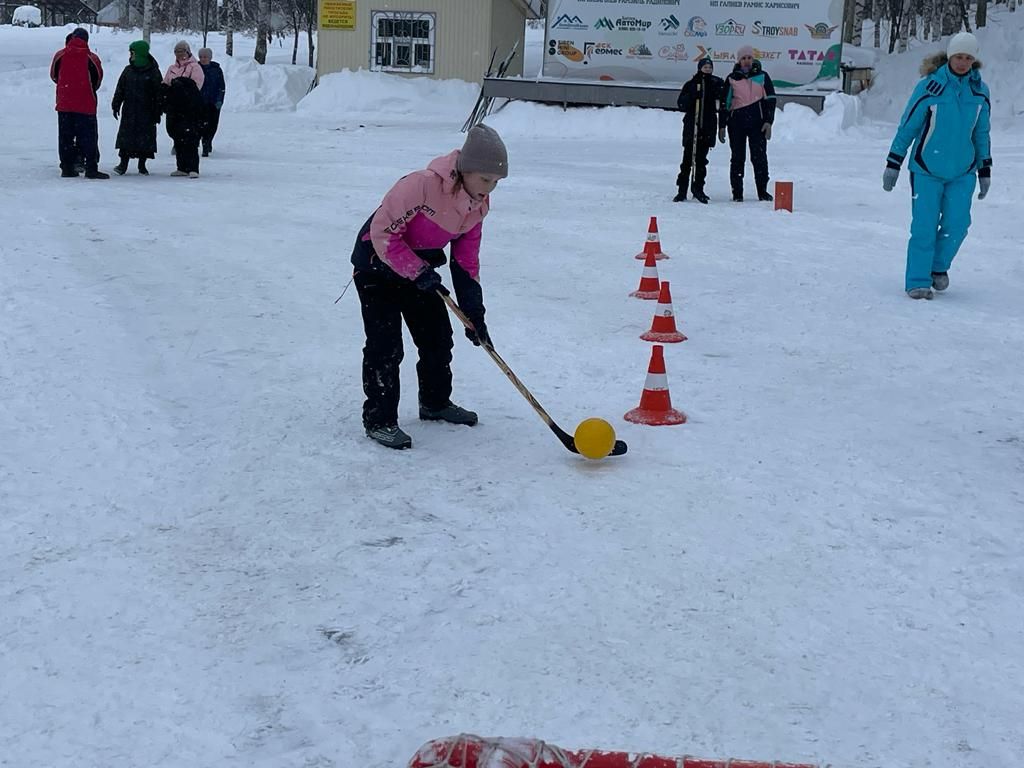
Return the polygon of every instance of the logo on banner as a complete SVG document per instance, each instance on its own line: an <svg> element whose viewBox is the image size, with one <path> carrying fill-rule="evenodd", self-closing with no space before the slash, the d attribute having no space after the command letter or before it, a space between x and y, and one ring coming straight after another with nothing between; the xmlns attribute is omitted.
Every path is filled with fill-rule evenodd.
<svg viewBox="0 0 1024 768"><path fill-rule="evenodd" d="M679 43L673 46L664 46L659 51L659 57L671 61L679 62L688 60L688 56L684 43Z"/></svg>
<svg viewBox="0 0 1024 768"><path fill-rule="evenodd" d="M561 14L552 25L552 28L563 29L585 30L589 28L578 15L569 16L568 14Z"/></svg>
<svg viewBox="0 0 1024 768"><path fill-rule="evenodd" d="M710 48L698 45L697 61L704 58L709 58L715 61L734 61L734 54L729 51L717 51L712 48Z"/></svg>
<svg viewBox="0 0 1024 768"><path fill-rule="evenodd" d="M547 53L551 56L559 55L573 62L578 63L583 61L584 53L574 46L574 41L568 40L550 40Z"/></svg>
<svg viewBox="0 0 1024 768"><path fill-rule="evenodd" d="M633 46L628 49L627 56L628 58L649 59L653 57L653 55L649 48L642 42L637 45Z"/></svg>
<svg viewBox="0 0 1024 768"><path fill-rule="evenodd" d="M615 23L616 28L622 31L645 31L652 26L652 22L634 17L628 16L617 19Z"/></svg>
<svg viewBox="0 0 1024 768"><path fill-rule="evenodd" d="M615 26L611 20L605 17L601 17L594 25L594 29L605 29L614 30Z"/></svg>
<svg viewBox="0 0 1024 768"><path fill-rule="evenodd" d="M835 29L837 29L838 25L830 25L826 23L819 23L814 25L810 25L804 24L813 39L831 39L831 36Z"/></svg>
<svg viewBox="0 0 1024 768"><path fill-rule="evenodd" d="M707 23L704 18L698 16L690 17L684 32L684 36L699 37L706 37L708 33L706 32Z"/></svg>
<svg viewBox="0 0 1024 768"><path fill-rule="evenodd" d="M755 21L751 31L754 36L772 37L799 36L799 28L795 26L789 26L771 25L765 24L760 21Z"/></svg>
<svg viewBox="0 0 1024 768"><path fill-rule="evenodd" d="M672 34L680 28L680 22L674 15L670 14L669 16L661 19L660 24L662 28L661 34Z"/></svg>
<svg viewBox="0 0 1024 768"><path fill-rule="evenodd" d="M746 29L746 25L738 23L733 18L726 21L715 25L716 36L740 36L744 35Z"/></svg>
<svg viewBox="0 0 1024 768"><path fill-rule="evenodd" d="M584 63L588 63L593 57L616 56L623 56L624 52L622 48L616 48L607 42L585 42L583 55L584 57Z"/></svg>
<svg viewBox="0 0 1024 768"><path fill-rule="evenodd" d="M834 49L823 51L810 49L806 50L796 49L789 49L788 53L790 60L805 64L817 64L826 61L832 61L836 55Z"/></svg>

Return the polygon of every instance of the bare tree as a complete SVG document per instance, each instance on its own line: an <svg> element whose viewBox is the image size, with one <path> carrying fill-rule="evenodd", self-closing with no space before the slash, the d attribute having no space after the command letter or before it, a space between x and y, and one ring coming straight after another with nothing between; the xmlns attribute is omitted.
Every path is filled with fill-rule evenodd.
<svg viewBox="0 0 1024 768"><path fill-rule="evenodd" d="M881 46L881 24L883 12L883 4L882 0L874 0L873 11L873 47L878 50Z"/></svg>
<svg viewBox="0 0 1024 768"><path fill-rule="evenodd" d="M143 13L143 28L142 32L144 41L148 43L150 42L153 17L153 13L152 0L144 0Z"/></svg>
<svg viewBox="0 0 1024 768"><path fill-rule="evenodd" d="M987 16L988 0L977 0L975 23L976 27L979 28L985 27L987 23Z"/></svg>
<svg viewBox="0 0 1024 768"><path fill-rule="evenodd" d="M262 64L266 63L268 40L268 35L270 27L270 0L259 0L258 5L257 34L256 49L255 47L254 58L258 63Z"/></svg>
<svg viewBox="0 0 1024 768"><path fill-rule="evenodd" d="M207 47L207 41L208 35L211 25L211 18L216 12L215 0L199 0L199 13L202 26L203 47Z"/></svg>
<svg viewBox="0 0 1024 768"><path fill-rule="evenodd" d="M318 4L317 0L307 0L306 5L306 26L308 50L308 66L312 68L315 67L315 63L314 52L315 48L314 39L314 30L317 24L317 18Z"/></svg>

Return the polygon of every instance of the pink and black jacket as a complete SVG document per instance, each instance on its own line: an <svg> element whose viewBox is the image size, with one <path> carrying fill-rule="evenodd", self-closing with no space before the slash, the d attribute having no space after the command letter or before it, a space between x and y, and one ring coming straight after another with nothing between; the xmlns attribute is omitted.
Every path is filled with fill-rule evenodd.
<svg viewBox="0 0 1024 768"><path fill-rule="evenodd" d="M378 272L391 278L414 281L426 268L442 266L447 261L443 248L450 244L452 282L460 305L469 313L483 315L482 292L479 282L479 252L483 220L489 209L489 198L479 202L472 199L459 183L459 175L456 166L460 151L456 150L447 155L434 159L426 169L414 172L400 179L385 196L380 206L361 228L351 258L355 272Z"/></svg>

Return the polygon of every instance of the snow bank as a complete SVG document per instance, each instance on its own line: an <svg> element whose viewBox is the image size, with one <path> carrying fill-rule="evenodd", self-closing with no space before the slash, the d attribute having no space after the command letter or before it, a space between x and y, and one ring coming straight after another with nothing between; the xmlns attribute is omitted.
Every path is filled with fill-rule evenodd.
<svg viewBox="0 0 1024 768"><path fill-rule="evenodd" d="M319 85L302 100L298 107L299 112L310 116L340 118L359 116L386 117L390 120L401 117L407 117L417 121L425 119L466 120L479 95L479 86L460 80L436 80L428 78L411 78L360 70L332 73L321 78Z"/></svg>
<svg viewBox="0 0 1024 768"><path fill-rule="evenodd" d="M236 59L229 56L217 59L224 70L227 89L225 108L231 111L278 111L294 109L307 93L314 77L314 69L304 66L285 64L274 64L260 65L252 59Z"/></svg>
<svg viewBox="0 0 1024 768"><path fill-rule="evenodd" d="M1020 69L1024 56L1024 13L1010 13L999 7L990 10L988 26L975 32L980 42L980 58L984 65L983 74L992 94L993 120L996 124L1007 124L1024 115L1024 80L1020 76ZM892 122L898 121L913 87L920 78L919 68L923 59L946 48L948 37L939 42L920 44L906 53L880 57L873 87L862 95L865 116Z"/></svg>
<svg viewBox="0 0 1024 768"><path fill-rule="evenodd" d="M267 65L259 65L251 58L256 44L253 37L235 35L235 57L224 55L225 40L223 34L210 34L206 44L214 50L214 58L224 69L227 88L225 107L226 111L291 111L307 92L314 73L311 67L290 64L291 48L276 43L269 47ZM48 70L52 54L64 46L64 39L77 25L68 25L61 27L24 28L0 25L0 74L5 89L53 103L53 86L49 79ZM105 69L105 77L99 99L108 103L122 68L128 63L128 44L142 37L139 30L121 30L102 27L91 27L89 46L100 57ZM202 45L202 36L160 33L151 36L151 51L164 72L173 60L173 48L178 39L185 39L196 53ZM299 58L306 56L305 48L300 46Z"/></svg>
<svg viewBox="0 0 1024 768"><path fill-rule="evenodd" d="M524 137L565 137L599 139L612 135L626 139L656 139L679 134L682 117L681 113L634 107L581 107L564 110L560 107L523 102L514 102L486 119L505 135ZM861 119L861 104L856 97L838 93L827 96L824 111L819 115L808 107L791 103L778 111L773 131L773 141L821 143L830 141L857 126Z"/></svg>

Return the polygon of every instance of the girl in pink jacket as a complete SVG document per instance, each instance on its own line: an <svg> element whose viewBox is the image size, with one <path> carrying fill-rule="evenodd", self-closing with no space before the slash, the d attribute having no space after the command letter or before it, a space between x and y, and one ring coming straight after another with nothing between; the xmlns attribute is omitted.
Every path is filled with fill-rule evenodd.
<svg viewBox="0 0 1024 768"><path fill-rule="evenodd" d="M481 123L470 130L462 148L432 161L427 168L402 177L391 189L358 234L353 252L354 282L359 295L366 338L363 354L363 424L367 435L384 446L401 449L412 447L411 438L398 426L399 368L403 355L402 332L403 317L418 351L419 418L474 426L478 415L451 403L453 331L446 307L438 291L448 294L436 269L448 260L443 248L450 244L450 271L458 303L475 327L465 333L474 344L490 344L479 278L479 251L483 220L489 209L489 195L508 172L507 150L496 131Z"/></svg>

